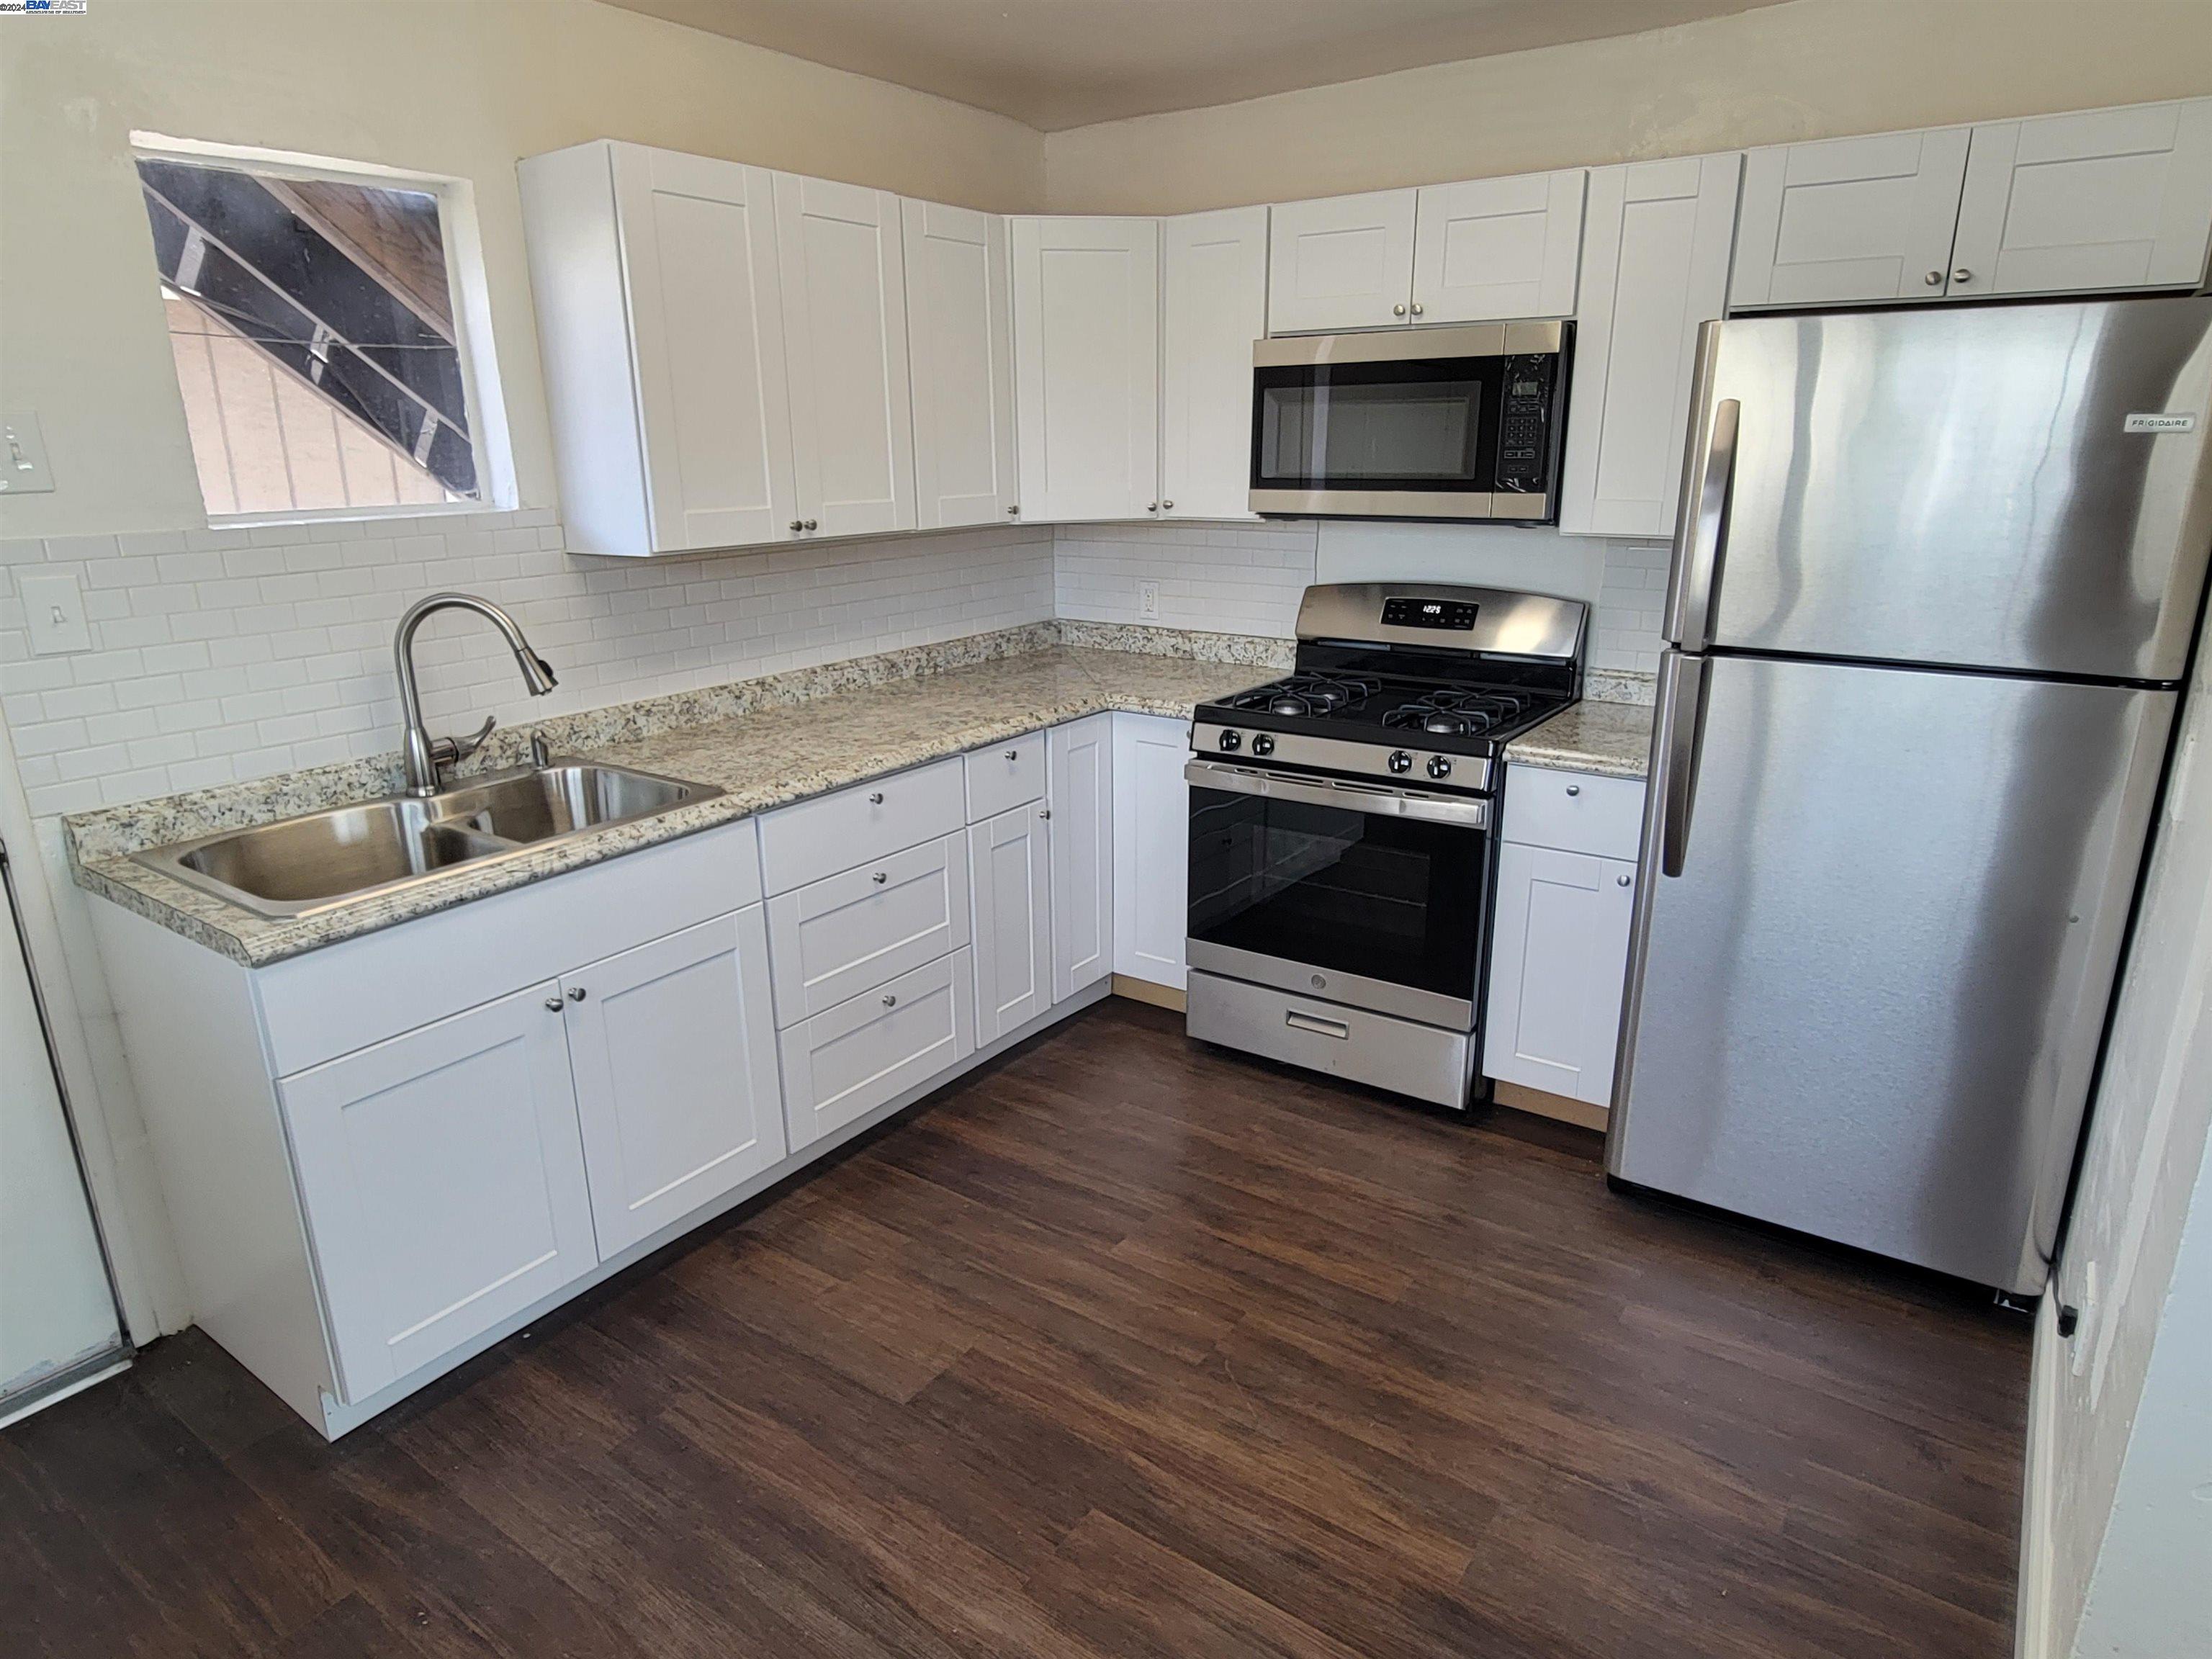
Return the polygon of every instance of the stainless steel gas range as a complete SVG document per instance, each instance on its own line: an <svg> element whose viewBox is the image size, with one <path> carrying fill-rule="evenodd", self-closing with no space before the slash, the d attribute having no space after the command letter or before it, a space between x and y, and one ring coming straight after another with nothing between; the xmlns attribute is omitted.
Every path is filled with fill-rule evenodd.
<svg viewBox="0 0 2212 1659"><path fill-rule="evenodd" d="M1479 1097L1481 1010L1494 874L1493 831L1507 741L1578 699L1585 647L1586 605L1577 600L1474 586L1384 583L1311 586L1301 603L1295 672L1286 679L1196 708L1189 763L1188 1032L1194 1036L1460 1109Z"/></svg>

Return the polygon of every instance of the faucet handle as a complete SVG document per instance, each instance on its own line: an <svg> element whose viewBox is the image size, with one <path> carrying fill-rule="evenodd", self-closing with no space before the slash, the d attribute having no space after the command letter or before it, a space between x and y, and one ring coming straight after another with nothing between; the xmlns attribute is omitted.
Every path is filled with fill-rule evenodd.
<svg viewBox="0 0 2212 1659"><path fill-rule="evenodd" d="M453 767L480 750L497 724L495 716L488 716L475 733L465 738L445 737L434 740L430 746L431 757L435 765L441 769Z"/></svg>

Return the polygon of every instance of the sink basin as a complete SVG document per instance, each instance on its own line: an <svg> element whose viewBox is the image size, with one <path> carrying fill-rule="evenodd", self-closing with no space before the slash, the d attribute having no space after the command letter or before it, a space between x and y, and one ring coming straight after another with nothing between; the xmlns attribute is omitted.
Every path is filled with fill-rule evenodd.
<svg viewBox="0 0 2212 1659"><path fill-rule="evenodd" d="M604 826L646 817L723 793L710 787L579 760L473 778L429 797L397 796L319 811L245 830L230 831L137 853L137 861L259 915L295 917L428 878L444 871L513 857Z"/></svg>

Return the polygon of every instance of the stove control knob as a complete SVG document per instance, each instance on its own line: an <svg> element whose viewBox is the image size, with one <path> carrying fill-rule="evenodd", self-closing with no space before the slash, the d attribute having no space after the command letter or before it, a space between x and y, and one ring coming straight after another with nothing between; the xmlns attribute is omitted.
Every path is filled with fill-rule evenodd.
<svg viewBox="0 0 2212 1659"><path fill-rule="evenodd" d="M1251 753L1256 757L1264 757L1273 754L1276 747L1275 739L1270 735L1264 732L1254 735L1251 744Z"/></svg>
<svg viewBox="0 0 2212 1659"><path fill-rule="evenodd" d="M1218 742L1218 747L1224 751L1235 751L1242 745L1242 734L1234 729L1227 729L1221 732Z"/></svg>
<svg viewBox="0 0 2212 1659"><path fill-rule="evenodd" d="M1447 757L1438 755L1430 757L1425 769L1428 775L1432 779L1442 780L1449 776L1452 769L1451 762Z"/></svg>
<svg viewBox="0 0 2212 1659"><path fill-rule="evenodd" d="M1388 757L1387 766L1393 774L1403 774L1410 770L1413 763L1412 756L1403 750L1395 750Z"/></svg>

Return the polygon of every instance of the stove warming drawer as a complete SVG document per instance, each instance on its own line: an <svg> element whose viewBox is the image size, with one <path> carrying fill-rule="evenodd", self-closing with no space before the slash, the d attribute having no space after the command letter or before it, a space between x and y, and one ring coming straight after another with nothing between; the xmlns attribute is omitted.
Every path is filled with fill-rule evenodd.
<svg viewBox="0 0 2212 1659"><path fill-rule="evenodd" d="M1328 1002L1194 969L1188 978L1187 1031L1193 1037L1462 1110L1468 1105L1477 1048L1474 1036L1337 1003Z"/></svg>

